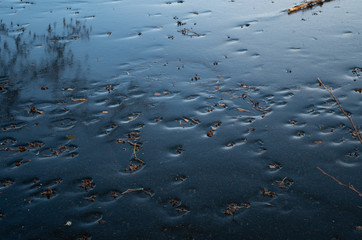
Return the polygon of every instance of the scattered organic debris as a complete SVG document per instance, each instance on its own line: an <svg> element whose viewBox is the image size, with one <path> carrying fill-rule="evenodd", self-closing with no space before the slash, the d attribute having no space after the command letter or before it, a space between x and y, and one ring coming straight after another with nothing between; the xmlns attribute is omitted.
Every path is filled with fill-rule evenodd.
<svg viewBox="0 0 362 240"><path fill-rule="evenodd" d="M186 180L188 178L185 176L177 176L179 177L175 177L175 181L180 182L182 182Z"/></svg>
<svg viewBox="0 0 362 240"><path fill-rule="evenodd" d="M362 68L356 67L352 69L352 73L358 77L360 77L362 70Z"/></svg>
<svg viewBox="0 0 362 240"><path fill-rule="evenodd" d="M112 191L111 194L114 199L115 199L119 196L118 195L116 191Z"/></svg>
<svg viewBox="0 0 362 240"><path fill-rule="evenodd" d="M76 240L90 240L93 238L88 234L83 234L82 237L81 237Z"/></svg>
<svg viewBox="0 0 362 240"><path fill-rule="evenodd" d="M280 169L281 167L282 166L278 163L273 163L275 164L270 164L269 167L271 169Z"/></svg>
<svg viewBox="0 0 362 240"><path fill-rule="evenodd" d="M349 189L355 192L361 197L362 197L362 193L358 191L358 190L354 188L354 186L350 184L348 185L345 184L341 182L334 177L330 175L324 171L319 167L316 168L323 173L325 175L329 177L340 185Z"/></svg>
<svg viewBox="0 0 362 240"><path fill-rule="evenodd" d="M274 197L275 196L275 192L268 191L266 188L264 188L262 193L264 197L265 196Z"/></svg>
<svg viewBox="0 0 362 240"><path fill-rule="evenodd" d="M29 114L30 113L36 114L35 113L39 114L43 114L44 112L40 110L38 110L35 106L31 106L29 110Z"/></svg>
<svg viewBox="0 0 362 240"><path fill-rule="evenodd" d="M251 25L249 24L243 24L245 25L241 25L240 28L249 27Z"/></svg>
<svg viewBox="0 0 362 240"><path fill-rule="evenodd" d="M91 195L90 197L86 198L88 200L92 202L94 202L97 196L95 195Z"/></svg>
<svg viewBox="0 0 362 240"><path fill-rule="evenodd" d="M193 126L191 125L195 124L196 124L196 125L200 123L199 120L193 119L189 118L191 119L189 119L185 117L181 118L183 119L178 120L180 125L181 126L183 122L186 124Z"/></svg>
<svg viewBox="0 0 362 240"><path fill-rule="evenodd" d="M185 151L186 150L184 150L182 145L179 145L177 148L176 152L179 154L180 154Z"/></svg>
<svg viewBox="0 0 362 240"><path fill-rule="evenodd" d="M286 177L281 180L276 180L276 183L278 183L280 188L282 189L286 189L293 184L293 181L289 179Z"/></svg>
<svg viewBox="0 0 362 240"><path fill-rule="evenodd" d="M229 215L233 216L236 212L238 210L245 208L250 208L250 204L248 203L244 203L240 205L233 203L232 203L225 209L224 213L225 215Z"/></svg>
<svg viewBox="0 0 362 240"><path fill-rule="evenodd" d="M260 103L255 101L250 97L244 93L240 96L244 99L246 99L246 98L251 102L254 109L263 113L263 117L262 115L263 118L265 114L272 111L271 110L270 108L262 107L261 108Z"/></svg>
<svg viewBox="0 0 362 240"><path fill-rule="evenodd" d="M141 168L143 164L135 164L131 161L128 167L124 169L125 172L129 171L130 172L134 172Z"/></svg>
<svg viewBox="0 0 362 240"><path fill-rule="evenodd" d="M184 35L192 37L200 37L201 35L196 32L191 28L192 29L186 28L183 29L177 32L180 32Z"/></svg>
<svg viewBox="0 0 362 240"><path fill-rule="evenodd" d="M181 206L176 209L179 214L180 212L180 214L188 212L187 208L185 206Z"/></svg>
<svg viewBox="0 0 362 240"><path fill-rule="evenodd" d="M140 150L142 145L142 143L134 141L140 138L139 133L138 131L134 131L128 134L127 133L127 138L119 139L116 140L117 143L127 143L133 146L133 158L139 162L141 163L141 165L137 165L130 163L129 167L124 170L126 171L134 171L139 169L144 163L144 161L137 157L137 153L136 152ZM135 142L132 142L133 141Z"/></svg>
<svg viewBox="0 0 362 240"><path fill-rule="evenodd" d="M211 128L207 133L208 138L209 137L211 137L215 134L214 133Z"/></svg>
<svg viewBox="0 0 362 240"><path fill-rule="evenodd" d="M53 194L56 194L56 191L52 189L49 187L49 188L42 192L41 191L41 195L45 195L49 200L50 198Z"/></svg>
<svg viewBox="0 0 362 240"><path fill-rule="evenodd" d="M112 85L107 85L105 89L110 93L114 88L113 89Z"/></svg>
<svg viewBox="0 0 362 240"><path fill-rule="evenodd" d="M177 206L182 202L178 199L174 198L170 199L169 201L173 207Z"/></svg>
<svg viewBox="0 0 362 240"><path fill-rule="evenodd" d="M322 5L326 2L329 2L333 0L310 0L312 1L305 2L301 4L300 4L288 9L288 14L291 14L298 11L307 9L317 5Z"/></svg>
<svg viewBox="0 0 362 240"><path fill-rule="evenodd" d="M50 150L51 154L45 155L43 156L47 157L50 157L54 155L58 157L62 154L68 152L72 151L65 145L61 145L59 146L57 147L59 148L50 148ZM72 153L72 157L76 156L75 155L75 153Z"/></svg>
<svg viewBox="0 0 362 240"><path fill-rule="evenodd" d="M322 86L330 93L334 100L337 104L339 106L339 110L345 115L352 125L354 132L353 131L352 136L356 138L362 143L362 137L360 132L357 128L352 119L352 115L351 117L347 112L345 112L341 105L339 101L335 96L331 90L318 78L319 85Z"/></svg>
<svg viewBox="0 0 362 240"><path fill-rule="evenodd" d="M196 80L194 81L200 80L200 77L197 73L194 78L193 76L191 79L191 81L193 81Z"/></svg>
<svg viewBox="0 0 362 240"><path fill-rule="evenodd" d="M1 179L0 182L0 188L9 186L10 185L14 184L14 181L10 179Z"/></svg>
<svg viewBox="0 0 362 240"><path fill-rule="evenodd" d="M86 178L82 180L82 184L79 186L82 188L86 191L88 191L90 189L94 188L95 185L91 179L87 178Z"/></svg>

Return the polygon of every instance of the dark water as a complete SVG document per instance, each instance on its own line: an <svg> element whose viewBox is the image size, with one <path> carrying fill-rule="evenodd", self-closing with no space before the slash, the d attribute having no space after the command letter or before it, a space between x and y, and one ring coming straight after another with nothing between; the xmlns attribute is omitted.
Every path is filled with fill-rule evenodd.
<svg viewBox="0 0 362 240"><path fill-rule="evenodd" d="M336 0L308 10L289 15L285 10L299 1L203 0L167 1L135 0L113 1L37 1L4 0L0 2L0 114L0 239L355 239L362 239L362 199L358 194L340 185L317 169L319 167L345 184L352 184L362 192L360 142L352 136L353 129L327 91L318 85L318 76L334 92L346 111L352 114L355 125L362 124L362 76L362 2L358 0Z"/></svg>

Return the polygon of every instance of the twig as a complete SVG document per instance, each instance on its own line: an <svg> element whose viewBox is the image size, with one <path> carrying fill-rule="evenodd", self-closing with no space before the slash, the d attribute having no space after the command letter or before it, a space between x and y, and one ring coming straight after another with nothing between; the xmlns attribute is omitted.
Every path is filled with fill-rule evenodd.
<svg viewBox="0 0 362 240"><path fill-rule="evenodd" d="M144 162L144 161L138 158L136 154L136 150L137 144L135 144L134 147L134 152L133 150L134 157L135 159L143 164Z"/></svg>
<svg viewBox="0 0 362 240"><path fill-rule="evenodd" d="M324 171L319 167L316 168L320 171L325 175L329 177L340 185L349 189L355 192L361 197L362 197L362 193L358 191L358 190L353 187L353 185L347 185L341 182L334 177L330 175Z"/></svg>
<svg viewBox="0 0 362 240"><path fill-rule="evenodd" d="M254 101L254 100L249 97L248 96L249 101L253 104L254 109L255 109L263 113L264 114L268 114L266 113L270 112L270 109L263 110L263 108L259 106L259 103Z"/></svg>
<svg viewBox="0 0 362 240"><path fill-rule="evenodd" d="M141 191L145 191L144 188L139 188L135 189L128 189L120 194L122 195L126 194L130 192Z"/></svg>
<svg viewBox="0 0 362 240"><path fill-rule="evenodd" d="M357 136L358 140L362 143L362 137L359 131L353 121L351 116L350 116L345 112L340 103L331 90L318 78L319 84L325 88L331 95L335 101L338 105L339 106L339 110L346 116L352 125L353 129L354 129L353 136Z"/></svg>
<svg viewBox="0 0 362 240"><path fill-rule="evenodd" d="M290 14L304 9L312 7L318 4L322 4L326 2L333 1L331 0L311 0L313 1L309 1L293 7L288 9L288 14Z"/></svg>

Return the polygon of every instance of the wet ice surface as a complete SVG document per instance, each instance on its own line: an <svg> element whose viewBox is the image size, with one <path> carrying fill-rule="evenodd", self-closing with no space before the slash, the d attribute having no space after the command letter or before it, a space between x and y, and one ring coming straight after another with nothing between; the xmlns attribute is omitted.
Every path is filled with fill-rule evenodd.
<svg viewBox="0 0 362 240"><path fill-rule="evenodd" d="M358 190L362 190L360 170L361 166L360 149L362 144L352 136L353 129L327 91L318 85L317 77L330 87L357 124L362 124L361 71L362 66L361 1L333 1L309 10L289 15L285 10L296 2L284 0L264 1L221 0L149 1L13 1L5 0L0 3L1 24L0 29L0 128L0 232L3 239L216 239L221 238L256 239L360 239L362 234L362 201L358 194L341 186L319 171L319 167L345 184L353 184Z"/></svg>

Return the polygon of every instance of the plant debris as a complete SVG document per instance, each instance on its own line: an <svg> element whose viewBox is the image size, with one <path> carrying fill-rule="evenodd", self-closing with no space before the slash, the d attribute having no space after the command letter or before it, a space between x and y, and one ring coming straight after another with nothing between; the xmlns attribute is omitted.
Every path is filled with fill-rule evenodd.
<svg viewBox="0 0 362 240"><path fill-rule="evenodd" d="M317 5L322 5L326 2L329 2L333 0L310 0L312 1L305 2L301 4L295 6L288 9L288 14L291 14L298 11L308 9L306 8L311 8Z"/></svg>
<svg viewBox="0 0 362 240"><path fill-rule="evenodd" d="M233 203L231 203L224 211L224 213L225 215L229 215L233 216L236 212L238 210L245 208L250 208L250 204L248 203L244 203L240 205Z"/></svg>
<svg viewBox="0 0 362 240"><path fill-rule="evenodd" d="M275 192L268 191L266 188L264 188L262 193L264 197L265 196L274 197L275 196Z"/></svg>

